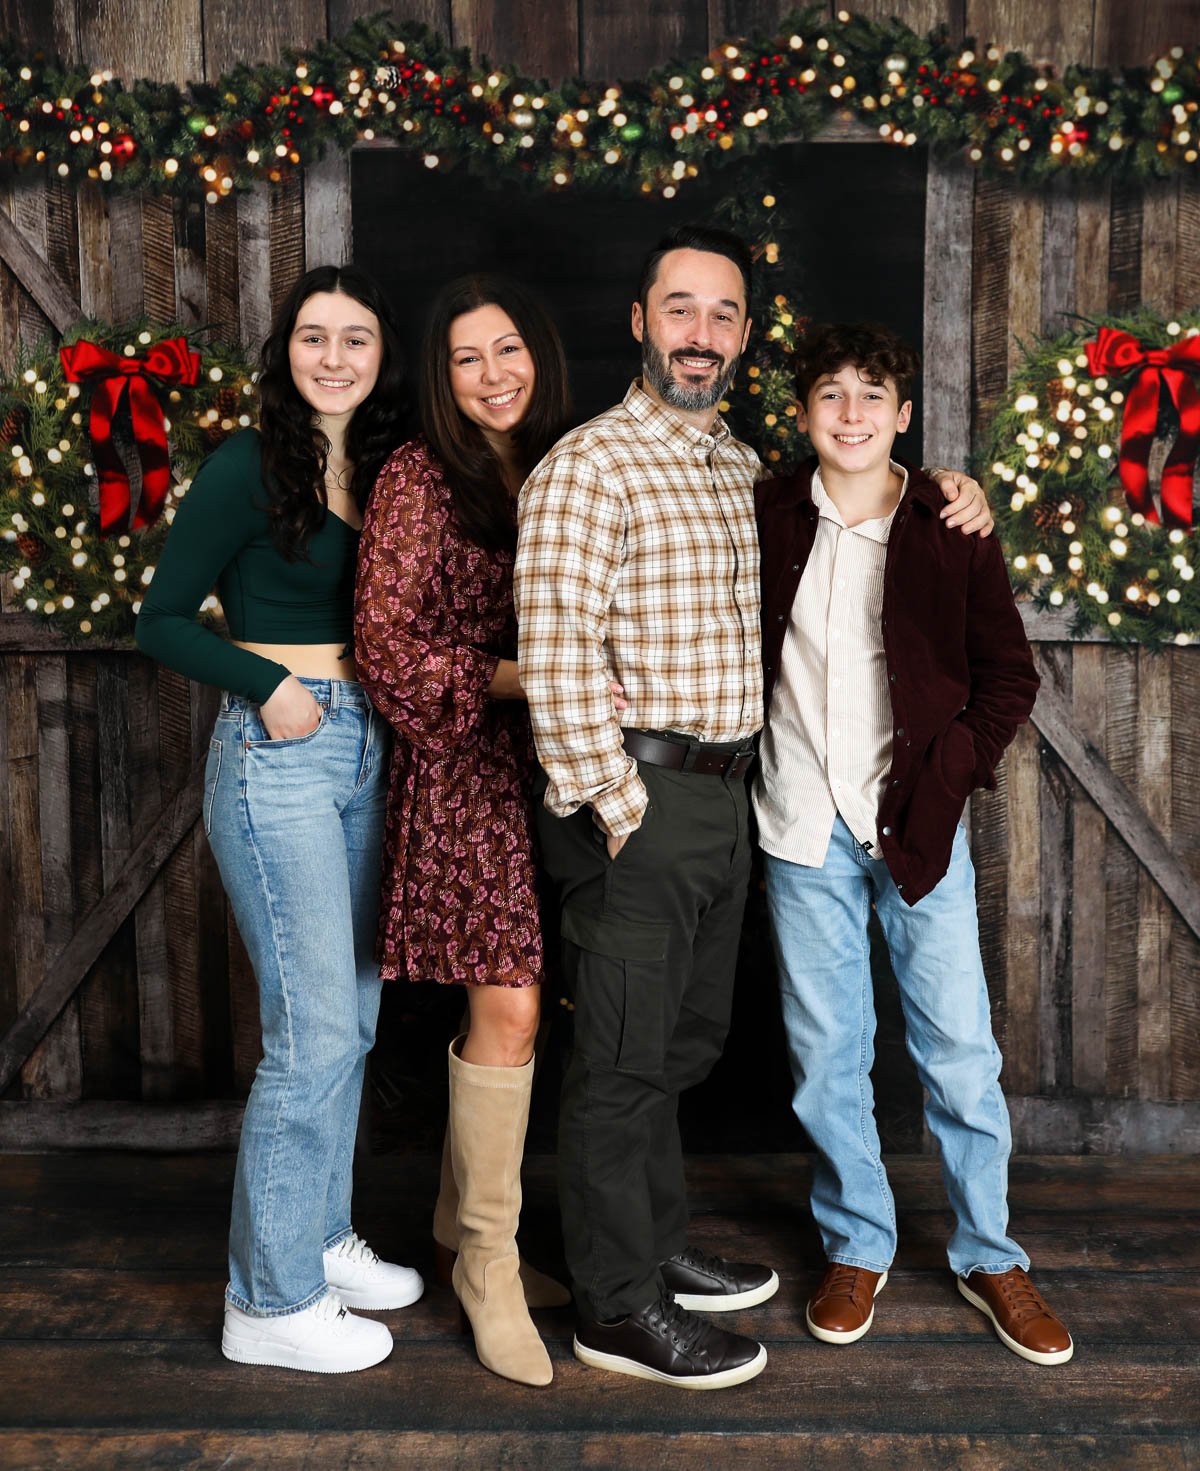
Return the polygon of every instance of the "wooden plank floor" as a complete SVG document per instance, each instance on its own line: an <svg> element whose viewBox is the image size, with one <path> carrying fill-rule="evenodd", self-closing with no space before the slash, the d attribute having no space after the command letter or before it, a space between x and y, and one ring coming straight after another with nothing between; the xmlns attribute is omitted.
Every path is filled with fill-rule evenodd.
<svg viewBox="0 0 1200 1471"><path fill-rule="evenodd" d="M1176 1159L1042 1158L1014 1163L1011 1194L1013 1230L1033 1256L1038 1281L1072 1327L1078 1348L1070 1365L1039 1369L1008 1354L956 1291L942 1254L948 1218L934 1160L902 1157L891 1165L903 1240L870 1336L846 1349L819 1345L804 1330L803 1306L821 1268L817 1238L807 1213L808 1165L804 1156L694 1157L690 1163L696 1243L778 1267L783 1285L775 1300L732 1320L766 1341L771 1359L761 1378L735 1390L695 1395L583 1369L570 1355L570 1313L539 1314L557 1374L548 1390L521 1389L483 1371L458 1331L452 1295L434 1286L414 1308L384 1316L398 1343L387 1363L354 1377L327 1377L229 1364L218 1353L231 1157L92 1154L0 1157L0 1468L102 1471L211 1467L375 1471L379 1468L696 1468L879 1468L1126 1468L1177 1471L1200 1467L1200 1163ZM385 1254L428 1268L427 1222L437 1161L380 1156L361 1164L356 1225ZM528 1162L524 1243L529 1256L553 1267L557 1258L551 1162Z"/></svg>

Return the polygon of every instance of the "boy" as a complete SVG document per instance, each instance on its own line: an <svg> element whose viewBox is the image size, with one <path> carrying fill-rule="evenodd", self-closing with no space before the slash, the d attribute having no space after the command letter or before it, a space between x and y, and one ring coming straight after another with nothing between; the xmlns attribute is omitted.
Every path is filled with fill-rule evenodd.
<svg viewBox="0 0 1200 1471"><path fill-rule="evenodd" d="M1011 1139L979 950L972 864L959 818L972 788L994 785L993 769L1033 705L1039 683L997 541L949 534L937 516L942 496L929 478L890 459L893 440L910 422L909 384L921 365L915 352L887 329L867 324L818 326L795 355L798 421L817 453L790 478L762 483L756 496L762 560L765 695L768 713L754 795L795 1091L793 1108L817 1149L811 1202L830 1266L805 1315L812 1334L825 1343L851 1343L867 1333L897 1245L894 1205L881 1160L870 1079L875 1028L867 931L871 903L878 912L899 985L909 1048L927 1093L926 1119L941 1148L944 1178L957 1223L947 1251L963 1297L987 1315L1007 1348L1037 1365L1066 1362L1074 1352L1071 1337L1031 1284L1026 1253L1007 1235L1007 1164Z"/></svg>

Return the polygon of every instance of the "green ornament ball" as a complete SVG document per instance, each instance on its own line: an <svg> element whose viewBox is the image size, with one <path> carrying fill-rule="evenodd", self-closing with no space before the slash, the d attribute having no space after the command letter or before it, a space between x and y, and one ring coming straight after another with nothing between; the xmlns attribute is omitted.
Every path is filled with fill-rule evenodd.
<svg viewBox="0 0 1200 1471"><path fill-rule="evenodd" d="M1162 96L1165 101L1172 104L1179 102L1184 96L1184 89L1177 84L1172 83L1164 88Z"/></svg>
<svg viewBox="0 0 1200 1471"><path fill-rule="evenodd" d="M206 125L206 119L202 116L196 115L188 118L186 124L189 131L194 134L200 134Z"/></svg>
<svg viewBox="0 0 1200 1471"><path fill-rule="evenodd" d="M644 130L643 125L636 123L630 123L621 128L620 135L625 141L631 142L635 142L643 136Z"/></svg>

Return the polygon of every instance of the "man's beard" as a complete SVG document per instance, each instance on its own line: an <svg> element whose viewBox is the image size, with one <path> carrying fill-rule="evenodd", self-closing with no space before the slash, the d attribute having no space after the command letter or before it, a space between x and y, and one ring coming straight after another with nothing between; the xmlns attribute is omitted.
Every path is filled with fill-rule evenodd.
<svg viewBox="0 0 1200 1471"><path fill-rule="evenodd" d="M733 378L740 360L740 353L727 364L720 355L710 351L678 351L669 355L664 354L647 331L642 344L642 376L668 406L687 412L701 412L714 408L723 398ZM682 384L672 375L671 361L683 357L708 360L717 364L716 376L712 380L692 385Z"/></svg>

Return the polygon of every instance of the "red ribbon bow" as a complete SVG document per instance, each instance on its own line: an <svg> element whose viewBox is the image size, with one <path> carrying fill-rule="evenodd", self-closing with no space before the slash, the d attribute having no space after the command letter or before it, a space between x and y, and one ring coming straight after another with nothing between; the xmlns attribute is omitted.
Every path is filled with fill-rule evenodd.
<svg viewBox="0 0 1200 1471"><path fill-rule="evenodd" d="M131 490L128 472L113 440L113 422L123 397L127 393L134 437L143 473L142 491L131 526L135 530L150 526L162 512L170 480L165 421L161 404L148 379L152 378L162 385L195 385L200 370L201 354L189 350L186 338L178 337L154 344L143 357L118 355L86 339L59 349L65 375L69 382L94 383L89 428L100 484L99 497L101 537L125 530L131 507Z"/></svg>
<svg viewBox="0 0 1200 1471"><path fill-rule="evenodd" d="M1100 327L1096 341L1085 346L1092 377L1137 374L1128 387L1121 434L1119 473L1130 507L1155 524L1159 521L1149 482L1149 455L1157 423L1161 389L1168 392L1179 414L1180 431L1163 467L1161 491L1164 523L1189 529L1192 524L1193 481L1200 444L1200 390L1191 375L1200 372L1200 336L1185 338L1169 347L1149 349L1124 330Z"/></svg>

